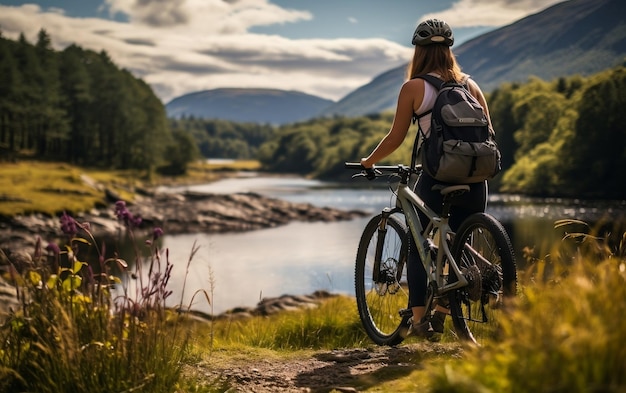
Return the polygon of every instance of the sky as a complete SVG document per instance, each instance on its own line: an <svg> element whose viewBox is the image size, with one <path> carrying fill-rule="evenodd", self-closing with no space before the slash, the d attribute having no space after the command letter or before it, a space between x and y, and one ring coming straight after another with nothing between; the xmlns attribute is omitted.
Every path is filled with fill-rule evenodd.
<svg viewBox="0 0 626 393"><path fill-rule="evenodd" d="M118 67L126 69L149 84L157 95L165 104L174 98L188 93L225 87L266 88L298 91L336 101L384 72L409 62L412 52L411 38L417 23L429 18L443 19L452 26L456 46L474 37L540 11L564 0L233 0L0 0L0 31L5 38L17 39L22 32L29 42L34 43L40 29L44 29L51 37L53 47L59 51L72 44L98 52L105 50Z"/></svg>

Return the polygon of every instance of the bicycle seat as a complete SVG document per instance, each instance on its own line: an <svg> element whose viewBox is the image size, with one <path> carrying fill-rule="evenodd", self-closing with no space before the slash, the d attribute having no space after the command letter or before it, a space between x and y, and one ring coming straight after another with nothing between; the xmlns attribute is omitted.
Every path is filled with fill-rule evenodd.
<svg viewBox="0 0 626 393"><path fill-rule="evenodd" d="M445 196L449 194L454 193L459 195L470 190L470 186L466 184L456 185L451 185L447 186L442 184L438 184L432 187L433 192L434 191L438 191L442 194L441 195Z"/></svg>

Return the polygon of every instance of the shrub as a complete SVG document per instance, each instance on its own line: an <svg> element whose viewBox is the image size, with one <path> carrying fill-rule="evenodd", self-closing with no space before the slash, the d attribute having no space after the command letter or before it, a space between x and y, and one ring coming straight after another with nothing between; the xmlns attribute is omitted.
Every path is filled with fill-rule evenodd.
<svg viewBox="0 0 626 393"><path fill-rule="evenodd" d="M503 339L468 351L465 360L435 370L432 383L433 391L462 392L615 392L626 389L626 376L624 369L626 354L623 344L626 340L626 276L626 234L614 243L609 236L596 236L579 231L566 234L564 242L549 256L535 261L522 277L522 294L514 310L504 322ZM557 226L583 224L579 222L558 222Z"/></svg>
<svg viewBox="0 0 626 393"><path fill-rule="evenodd" d="M68 238L67 245L62 249L52 242L44 250L40 243L36 248L31 266L11 265L9 278L18 290L20 309L10 314L0 329L0 392L32 391L43 392L172 392L180 376L182 364L188 348L187 339L180 324L180 316L165 307L165 300L172 293L166 289L172 266L167 258L163 261L157 240L163 233L158 227L146 244L151 249L150 260L146 261L137 253L134 272L130 273L126 262L116 256L105 260L105 244L98 248L87 224L78 223L68 214L61 216L62 230ZM116 211L130 236L140 220L129 212L123 202L117 202ZM88 263L83 260L91 248L97 248L98 263ZM120 270L124 281L110 272ZM132 281L138 282L134 291L128 290ZM142 271L144 263L150 267L146 273Z"/></svg>

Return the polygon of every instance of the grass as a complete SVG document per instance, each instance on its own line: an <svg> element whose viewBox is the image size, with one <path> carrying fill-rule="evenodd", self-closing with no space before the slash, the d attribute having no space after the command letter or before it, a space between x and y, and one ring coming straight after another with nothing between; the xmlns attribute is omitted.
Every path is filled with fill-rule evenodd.
<svg viewBox="0 0 626 393"><path fill-rule="evenodd" d="M193 321L159 306L166 295L167 269L150 269L162 272L160 279L144 281L151 296L123 297L122 308L111 308L105 286L79 291L69 278L82 276L84 264L67 271L65 280L45 278L42 269L27 270L20 275L21 291L35 296L36 302L24 302L24 314L17 313L0 330L2 347L0 353L0 392L12 392L18 385L25 391L44 383L52 391L110 391L212 392L228 390L222 382L208 378L201 372L184 372L188 366L209 368L251 362L310 358L320 351L342 348L368 348L372 345L361 329L353 298L338 295L313 308L242 320L219 319L209 323ZM528 269L520 273L520 295L516 305L503 321L503 332L497 342L487 342L481 347L453 351L454 343L436 344L449 349L437 352L426 343L411 351L403 361L413 365L410 369L389 367L354 379L352 383L362 391L391 392L593 392L621 392L626 388L625 361L626 323L622 316L626 311L626 237L614 245L600 237L570 233L565 241L554 248L551 254L542 258L528 258ZM94 383L103 389L93 389Z"/></svg>
<svg viewBox="0 0 626 393"><path fill-rule="evenodd" d="M116 171L82 168L63 163L45 162L33 160L24 160L16 163L0 162L0 216L7 217L20 214L42 213L51 216L57 215L65 211L74 213L108 205L105 190L110 190L124 200L132 201L136 190L160 185L193 184L215 181L226 176L231 176L239 170L258 170L261 164L252 160L213 164L205 162L198 162L189 166L187 175L175 178L155 175L150 175L137 171Z"/></svg>
<svg viewBox="0 0 626 393"><path fill-rule="evenodd" d="M266 317L258 316L246 319L234 320L224 319L216 320L212 325L212 335L199 333L198 337L214 337L213 343L198 338L196 343L199 347L208 348L212 345L223 348L235 345L242 345L280 351L361 347L369 344L369 340L363 331L358 316L354 299L346 296L336 296L324 301L317 307L303 310L287 311Z"/></svg>
<svg viewBox="0 0 626 393"><path fill-rule="evenodd" d="M621 392L626 390L626 377L624 366L626 362L626 321L623 317L626 312L626 235L613 242L607 237L598 237L582 233L569 233L564 242L556 246L550 255L532 262L531 266L521 276L522 292L512 313L504 320L503 339L466 352L464 359L433 371L432 392L478 392ZM581 224L578 222L562 223L557 224Z"/></svg>
<svg viewBox="0 0 626 393"><path fill-rule="evenodd" d="M7 216L40 212L52 214L64 210L72 211L83 210L87 207L102 205L104 201L104 194L95 188L87 187L81 179L81 172L76 168L63 164L56 164L33 162L21 162L16 164L4 163L0 166L0 188L1 192L0 215ZM60 198L71 194L74 198Z"/></svg>
<svg viewBox="0 0 626 393"><path fill-rule="evenodd" d="M554 245L551 253L541 258L527 257L528 268L520 274L520 293L512 310L503 320L503 330L497 341L487 341L480 347L465 347L460 356L458 351L449 351L440 356L420 356L406 360L417 365L415 370L390 377L391 368L369 375L369 380L356 379L354 384L364 391L389 392L491 392L495 393L520 392L626 392L626 375L623 368L626 363L626 320L622 317L626 312L626 236L596 236L585 233L567 231L563 242ZM310 350L341 348L362 348L372 345L360 327L353 298L339 297L326 302L316 309L285 313L267 318L255 318L239 322L219 321L212 326L215 342L213 354L248 348L245 359L260 348L259 357L266 353L306 356ZM200 351L195 355L210 362L213 355ZM196 350L210 346L201 340L194 343ZM580 226L580 222L561 222L556 226L575 225ZM443 346L453 347L455 343L447 343ZM209 336L206 332L197 336Z"/></svg>
<svg viewBox="0 0 626 393"><path fill-rule="evenodd" d="M20 391L57 392L67 391L116 392L202 392L224 391L226 387L199 374L185 372L185 366L201 364L208 368L256 359L306 359L318 351L340 348L360 348L372 346L361 327L353 299L343 296L334 297L314 308L243 320L218 320L200 323L164 307L171 263L154 238L148 239L149 257L134 264L135 272L122 268L117 278L111 266L125 266L122 260L99 258L93 261L84 259L85 248L97 247L87 231L77 228L83 232L70 234L60 250L37 248L32 265L12 265L3 276L19 288L18 297L21 305L0 327L0 393ZM526 255L526 270L520 273L520 295L513 309L502 322L503 330L497 342L486 342L482 347L432 354L424 347L405 361L416 365L410 372L388 368L355 380L354 385L363 391L392 392L414 391L435 392L621 392L626 390L626 346L626 243L626 238L597 232L592 228L580 229L584 222L557 222L560 229L566 228L566 237L545 256ZM24 163L3 165L0 179L5 195L22 197L56 189L91 195L79 178L83 172L100 182L123 188L136 186L133 180L54 164ZM39 183L29 189L23 183ZM211 302L210 289L203 294ZM65 173L58 180L57 171Z"/></svg>
<svg viewBox="0 0 626 393"><path fill-rule="evenodd" d="M152 248L151 259L147 261L136 259L136 269L122 280L111 273L114 267L126 268L127 262L114 258L105 260L102 255L95 261L85 261L87 248L94 246L93 239L88 230L69 216L63 215L64 230L68 244L62 248L39 244L30 264L10 264L3 278L17 287L20 307L12 312L0 328L0 392L36 391L41 392L170 392L180 378L182 360L187 356L189 338L182 332L180 316L164 307L169 293L166 288L171 268L165 254L165 266L161 266L161 252L156 245L158 231L146 246ZM145 272L141 269L144 264L150 268ZM118 206L119 212L131 214ZM136 286L128 286L133 281L139 282ZM129 225L129 236L133 232Z"/></svg>

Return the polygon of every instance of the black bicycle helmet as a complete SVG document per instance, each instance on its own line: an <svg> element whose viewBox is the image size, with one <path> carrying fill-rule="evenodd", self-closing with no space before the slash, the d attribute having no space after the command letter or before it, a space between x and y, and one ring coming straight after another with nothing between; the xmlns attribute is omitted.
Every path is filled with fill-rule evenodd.
<svg viewBox="0 0 626 393"><path fill-rule="evenodd" d="M419 24L414 33L412 40L412 45L421 45L419 46L434 44L443 44L448 46L452 46L454 42L454 39L452 31L449 25L444 21L436 19L429 19Z"/></svg>

